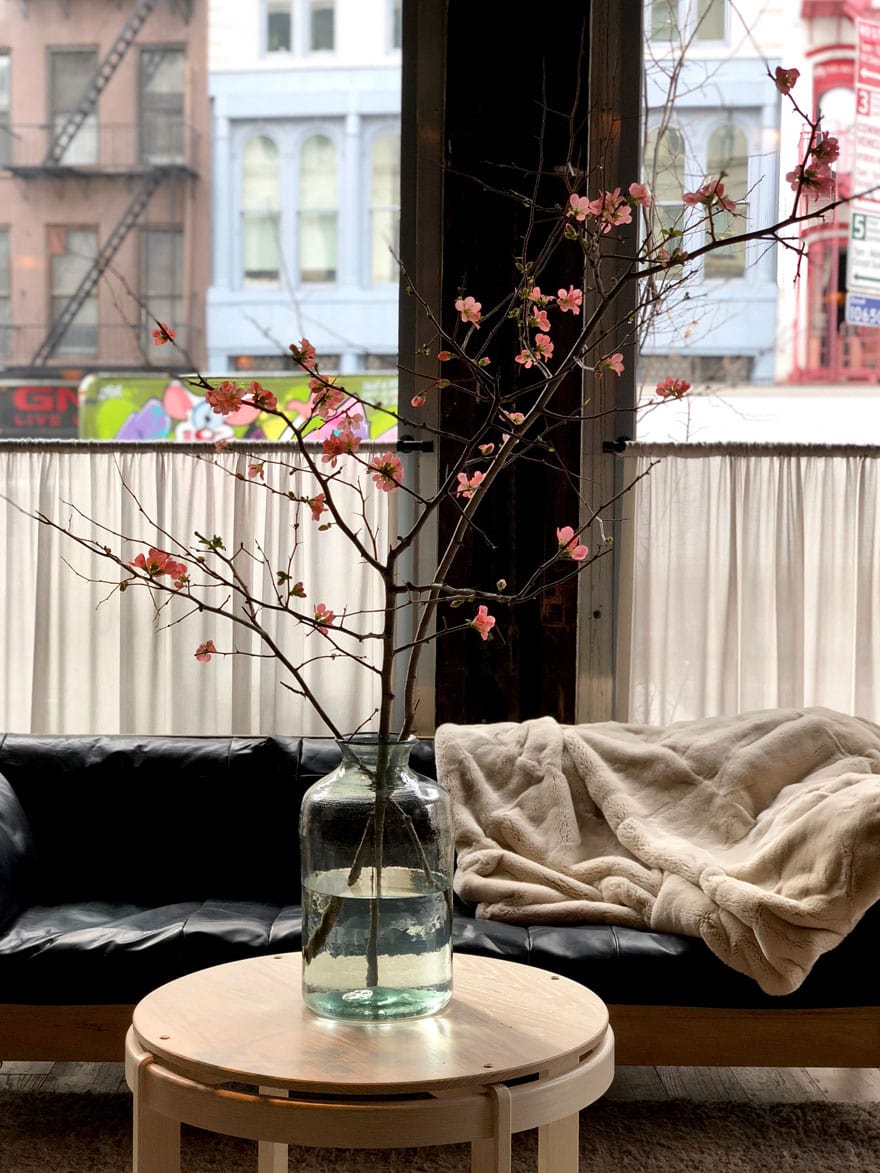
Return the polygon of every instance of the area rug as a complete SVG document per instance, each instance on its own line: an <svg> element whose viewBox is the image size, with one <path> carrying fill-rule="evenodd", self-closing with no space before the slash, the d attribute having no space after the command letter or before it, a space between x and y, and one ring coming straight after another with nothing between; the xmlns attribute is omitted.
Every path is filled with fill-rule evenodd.
<svg viewBox="0 0 880 1173"><path fill-rule="evenodd" d="M880 1167L880 1104L809 1103L760 1105L672 1100L661 1102L599 1102L582 1114L580 1173L840 1173L876 1173ZM130 1097L125 1094L84 1094L0 1091L0 1170L4 1173L122 1173L130 1168ZM464 1145L367 1153L342 1150L291 1149L290 1170L308 1173L469 1173L469 1148ZM255 1144L184 1128L182 1146L182 1173L256 1173ZM536 1167L536 1135L528 1132L514 1137L513 1173L533 1173Z"/></svg>

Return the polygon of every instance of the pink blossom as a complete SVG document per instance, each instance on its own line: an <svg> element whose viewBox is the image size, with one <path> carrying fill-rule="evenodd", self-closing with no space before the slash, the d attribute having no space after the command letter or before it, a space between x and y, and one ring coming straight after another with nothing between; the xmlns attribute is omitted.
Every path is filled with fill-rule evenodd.
<svg viewBox="0 0 880 1173"><path fill-rule="evenodd" d="M458 484L456 487L456 494L468 499L472 497L475 491L484 479L486 474L477 470L469 478L466 473L462 472L457 474Z"/></svg>
<svg viewBox="0 0 880 1173"><path fill-rule="evenodd" d="M800 193L810 200L814 199L818 201L823 196L833 197L835 189L835 176L828 164L819 162L812 166L806 166L800 164L786 175L786 179L790 184L792 190Z"/></svg>
<svg viewBox="0 0 880 1173"><path fill-rule="evenodd" d="M353 427L362 420L362 416L343 416L330 436L325 439L322 446L322 462L327 463L334 467L339 456L355 452L361 443L361 438L353 432Z"/></svg>
<svg viewBox="0 0 880 1173"><path fill-rule="evenodd" d="M313 370L317 365L317 360L316 351L314 347L306 338L302 338L298 344L290 344L289 349L295 361L298 365L307 370Z"/></svg>
<svg viewBox="0 0 880 1173"><path fill-rule="evenodd" d="M495 443L485 443L477 446L482 455L487 457L493 453L495 448Z"/></svg>
<svg viewBox="0 0 880 1173"><path fill-rule="evenodd" d="M456 309L460 315L461 321L473 324L475 328L479 328L479 324L481 317L481 303L476 301L471 295L463 298L459 297L454 304Z"/></svg>
<svg viewBox="0 0 880 1173"><path fill-rule="evenodd" d="M153 329L151 332L154 345L163 345L174 340L176 336L175 331L165 324L160 322L157 329Z"/></svg>
<svg viewBox="0 0 880 1173"><path fill-rule="evenodd" d="M636 204L646 208L652 206L652 196L649 188L644 183L630 183L628 191L629 198Z"/></svg>
<svg viewBox="0 0 880 1173"><path fill-rule="evenodd" d="M217 654L217 650L212 640L207 640L198 646L195 653L195 660L202 662L210 662L212 654Z"/></svg>
<svg viewBox="0 0 880 1173"><path fill-rule="evenodd" d="M484 641L487 640L490 632L496 623L495 617L489 614L487 606L483 604L478 607L477 613L474 618L470 621L469 626L477 630Z"/></svg>
<svg viewBox="0 0 880 1173"><path fill-rule="evenodd" d="M676 378L669 376L657 384L655 389L657 394L662 398L673 398L680 399L691 387L690 383L683 379Z"/></svg>
<svg viewBox="0 0 880 1173"><path fill-rule="evenodd" d="M547 311L544 308L539 310L533 310L529 317L529 325L537 329L547 331L550 329L550 323Z"/></svg>
<svg viewBox="0 0 880 1173"><path fill-rule="evenodd" d="M558 295L558 300L557 304L562 312L570 312L577 315L580 311L583 299L583 294L581 290L570 285L568 291L559 288Z"/></svg>
<svg viewBox="0 0 880 1173"><path fill-rule="evenodd" d="M591 211L604 223L601 230L603 234L610 232L612 227L632 223L632 209L621 195L621 189L618 187L610 191L601 192L597 200L593 201L591 205Z"/></svg>
<svg viewBox="0 0 880 1173"><path fill-rule="evenodd" d="M319 521L322 514L326 509L325 498L325 494L321 492L314 497L308 500L307 503L311 511L313 521Z"/></svg>
<svg viewBox="0 0 880 1173"><path fill-rule="evenodd" d="M794 87L800 75L800 71L795 68L790 68L776 67L775 72L775 84L779 93L783 95L788 95Z"/></svg>
<svg viewBox="0 0 880 1173"><path fill-rule="evenodd" d="M372 475L373 481L381 491L388 492L396 491L403 479L403 468L402 461L390 451L380 456L376 455L372 459L370 467L376 470Z"/></svg>
<svg viewBox="0 0 880 1173"><path fill-rule="evenodd" d="M344 388L335 387L333 379L325 379L313 376L308 383L310 394L309 406L311 414L325 417L335 411L347 399L347 393Z"/></svg>
<svg viewBox="0 0 880 1173"><path fill-rule="evenodd" d="M515 362L524 366L525 369L529 369L533 366L535 359L534 355L527 349L523 349L519 354L515 356Z"/></svg>
<svg viewBox="0 0 880 1173"><path fill-rule="evenodd" d="M248 465L248 476L252 479L264 479L264 462L255 462Z"/></svg>
<svg viewBox="0 0 880 1173"><path fill-rule="evenodd" d="M571 526L557 528L556 533L559 546L559 557L568 558L578 562L585 559L589 553L589 548L585 545L579 544L575 532Z"/></svg>
<svg viewBox="0 0 880 1173"><path fill-rule="evenodd" d="M517 426L523 423L525 419L524 413L518 411L510 412L502 412L503 417L515 426Z"/></svg>
<svg viewBox="0 0 880 1173"><path fill-rule="evenodd" d="M415 408L420 408L424 406L426 402L426 397L424 393L419 393L411 398L410 405Z"/></svg>
<svg viewBox="0 0 880 1173"><path fill-rule="evenodd" d="M695 192L684 192L682 198L684 203L689 206L703 205L710 209L716 205L726 211L734 212L736 208L736 202L725 194L724 183L720 180L708 181Z"/></svg>
<svg viewBox="0 0 880 1173"><path fill-rule="evenodd" d="M205 398L215 414L228 415L233 413L243 406L243 392L240 386L235 382L223 380L218 387L206 391Z"/></svg>
<svg viewBox="0 0 880 1173"><path fill-rule="evenodd" d="M269 390L265 388L257 381L252 381L247 388L245 393L250 396L250 402L256 407L269 411L273 411L277 410L277 403L276 396Z"/></svg>
<svg viewBox="0 0 880 1173"><path fill-rule="evenodd" d="M128 565L143 571L151 578L157 578L165 574L169 575L174 582L175 587L179 589L188 582L187 571L185 564L175 561L170 554L155 548L150 548L146 556L142 553L137 555Z"/></svg>
<svg viewBox="0 0 880 1173"><path fill-rule="evenodd" d="M827 134L819 133L813 146L811 152L814 161L819 164L832 164L839 158L840 151L838 139Z"/></svg>
<svg viewBox="0 0 880 1173"><path fill-rule="evenodd" d="M586 220L587 216L592 214L591 207L591 203L586 196L579 196L572 192L569 198L569 209L567 214L580 222Z"/></svg>
<svg viewBox="0 0 880 1173"><path fill-rule="evenodd" d="M538 285L532 287L528 294L528 300L540 307L544 307L552 303L554 299L552 295L544 295Z"/></svg>
<svg viewBox="0 0 880 1173"><path fill-rule="evenodd" d="M438 351L437 358L440 363L450 361L454 357L451 351L446 350Z"/></svg>
<svg viewBox="0 0 880 1173"><path fill-rule="evenodd" d="M620 376L624 369L623 353L617 352L602 359L597 366L597 371L610 370Z"/></svg>
<svg viewBox="0 0 880 1173"><path fill-rule="evenodd" d="M316 606L314 612L314 620L318 630L325 636L327 635L325 628L333 623L336 617L334 612L328 609L323 602L319 602Z"/></svg>

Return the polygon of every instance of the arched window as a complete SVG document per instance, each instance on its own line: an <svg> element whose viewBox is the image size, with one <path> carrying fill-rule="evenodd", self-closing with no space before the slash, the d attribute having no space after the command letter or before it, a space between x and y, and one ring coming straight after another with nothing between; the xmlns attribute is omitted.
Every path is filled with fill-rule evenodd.
<svg viewBox="0 0 880 1173"><path fill-rule="evenodd" d="M243 156L242 199L243 281L246 286L277 284L280 277L280 180L278 150L276 145L269 137L260 136L250 139L245 146Z"/></svg>
<svg viewBox="0 0 880 1173"><path fill-rule="evenodd" d="M322 135L314 135L303 142L300 159L298 256L300 280L304 282L334 282L337 275L337 241L338 185L336 148L330 139Z"/></svg>
<svg viewBox="0 0 880 1173"><path fill-rule="evenodd" d="M645 181L653 193L654 209L652 229L653 243L659 245L670 230L681 228L684 217L682 198L684 190L685 160L685 145L681 132L673 125L649 131L646 143L644 161Z"/></svg>
<svg viewBox="0 0 880 1173"><path fill-rule="evenodd" d="M737 202L736 212L714 211L711 226L712 234L716 240L745 231L748 225L748 146L745 132L732 125L724 125L713 131L709 137L707 152L707 177L716 179L723 174L724 194ZM708 278L729 278L742 276L745 270L745 242L729 245L707 254L704 259L704 275Z"/></svg>
<svg viewBox="0 0 880 1173"><path fill-rule="evenodd" d="M374 284L398 281L399 270L396 258L399 254L400 190L400 135L394 131L382 135L375 140L372 151L371 170L370 238L371 242L371 280Z"/></svg>

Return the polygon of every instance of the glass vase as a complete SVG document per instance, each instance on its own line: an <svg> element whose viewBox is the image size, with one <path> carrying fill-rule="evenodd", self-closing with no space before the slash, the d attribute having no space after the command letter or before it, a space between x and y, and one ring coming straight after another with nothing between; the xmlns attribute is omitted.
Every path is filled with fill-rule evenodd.
<svg viewBox="0 0 880 1173"><path fill-rule="evenodd" d="M303 1000L314 1013L339 1020L386 1021L431 1015L445 1006L451 996L453 837L451 801L441 784L414 771L408 762L415 740L380 743L376 737L363 736L340 742L341 765L306 791L300 815L303 917Z"/></svg>

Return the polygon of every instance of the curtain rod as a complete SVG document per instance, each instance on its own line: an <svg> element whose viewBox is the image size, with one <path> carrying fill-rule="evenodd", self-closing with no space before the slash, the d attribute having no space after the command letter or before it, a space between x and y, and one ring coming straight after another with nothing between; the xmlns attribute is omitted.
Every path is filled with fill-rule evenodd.
<svg viewBox="0 0 880 1173"><path fill-rule="evenodd" d="M880 457L880 445L755 442L744 441L695 443L691 442L646 442L630 441L625 444L623 450L626 454L640 456L671 456L691 458L702 458L714 456L803 456L807 457L848 456Z"/></svg>

